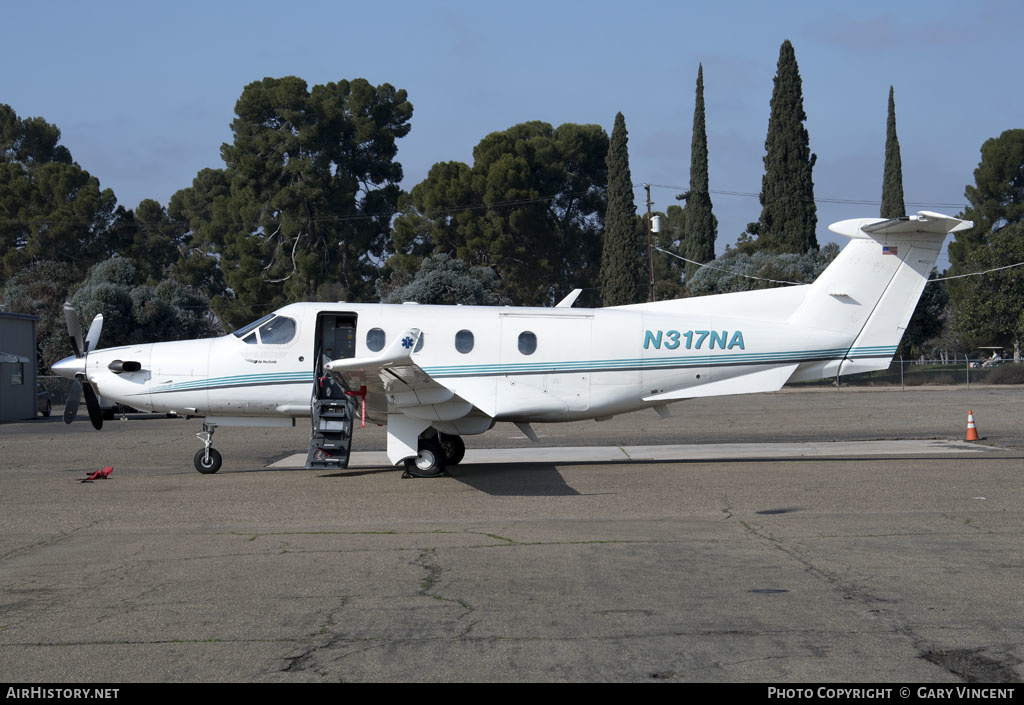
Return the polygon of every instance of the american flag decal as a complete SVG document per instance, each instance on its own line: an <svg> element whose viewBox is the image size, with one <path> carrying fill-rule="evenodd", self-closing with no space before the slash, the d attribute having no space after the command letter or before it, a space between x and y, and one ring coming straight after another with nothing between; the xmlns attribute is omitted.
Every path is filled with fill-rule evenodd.
<svg viewBox="0 0 1024 705"><path fill-rule="evenodd" d="M886 246L882 245L882 255L897 255L898 248L895 246Z"/></svg>

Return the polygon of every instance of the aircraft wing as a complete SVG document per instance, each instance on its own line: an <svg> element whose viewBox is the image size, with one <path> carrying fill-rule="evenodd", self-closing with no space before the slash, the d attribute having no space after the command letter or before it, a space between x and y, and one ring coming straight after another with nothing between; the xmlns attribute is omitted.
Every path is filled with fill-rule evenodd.
<svg viewBox="0 0 1024 705"><path fill-rule="evenodd" d="M325 371L342 379L350 390L358 390L365 385L367 417L377 423L385 423L389 411L398 411L414 418L432 421L447 421L463 417L473 408L472 404L457 396L453 391L436 381L412 360L412 354L421 334L420 329L410 328L397 337L392 344L375 356L340 359L324 364Z"/></svg>

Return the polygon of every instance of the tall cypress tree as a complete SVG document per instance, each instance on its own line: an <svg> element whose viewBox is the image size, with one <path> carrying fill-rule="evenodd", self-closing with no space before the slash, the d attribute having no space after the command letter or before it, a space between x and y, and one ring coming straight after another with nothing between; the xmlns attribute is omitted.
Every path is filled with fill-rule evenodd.
<svg viewBox="0 0 1024 705"><path fill-rule="evenodd" d="M897 218L906 216L902 179L901 155L896 128L894 100L894 91L891 85L889 95L884 170L880 216L886 218Z"/></svg>
<svg viewBox="0 0 1024 705"><path fill-rule="evenodd" d="M623 115L620 111L616 116L610 139L607 160L608 174L607 205L601 267L602 301L604 306L626 305L643 301L646 297L647 259L638 224L628 158L628 136Z"/></svg>
<svg viewBox="0 0 1024 705"><path fill-rule="evenodd" d="M684 256L691 261L685 264L686 282L690 281L700 266L692 262L705 263L715 258L715 241L717 234L717 220L712 211L712 204L709 191L708 162L708 153L705 120L704 91L702 65L699 65L697 80L695 105L692 134L689 192L676 197L681 200L685 200L684 217L685 228L683 247Z"/></svg>
<svg viewBox="0 0 1024 705"><path fill-rule="evenodd" d="M813 193L812 171L817 155L810 153L808 132L802 123L807 119L803 108L802 85L792 43L787 39L781 46L774 84L764 161L766 172L763 178L760 200L763 207L760 218L758 248L776 252L802 253L819 248L815 232L817 219Z"/></svg>

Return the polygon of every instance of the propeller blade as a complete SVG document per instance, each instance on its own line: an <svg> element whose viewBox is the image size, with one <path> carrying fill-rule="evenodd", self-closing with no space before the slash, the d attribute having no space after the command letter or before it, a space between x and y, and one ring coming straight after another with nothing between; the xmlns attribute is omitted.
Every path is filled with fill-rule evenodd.
<svg viewBox="0 0 1024 705"><path fill-rule="evenodd" d="M74 419L77 413L80 403L82 391L82 384L80 380L76 378L73 383L69 391L63 417L65 423L70 424Z"/></svg>
<svg viewBox="0 0 1024 705"><path fill-rule="evenodd" d="M97 314L92 321L85 340L85 353L95 350L101 333L103 322L103 314Z"/></svg>
<svg viewBox="0 0 1024 705"><path fill-rule="evenodd" d="M98 399L95 392L92 387L91 383L85 382L82 386L85 396L87 408L92 425L96 430L100 430L103 425L102 411L100 407Z"/></svg>
<svg viewBox="0 0 1024 705"><path fill-rule="evenodd" d="M85 353L82 336L82 332L77 313L74 308L69 302L65 302L63 307L68 329L70 340L76 357L82 357Z"/></svg>

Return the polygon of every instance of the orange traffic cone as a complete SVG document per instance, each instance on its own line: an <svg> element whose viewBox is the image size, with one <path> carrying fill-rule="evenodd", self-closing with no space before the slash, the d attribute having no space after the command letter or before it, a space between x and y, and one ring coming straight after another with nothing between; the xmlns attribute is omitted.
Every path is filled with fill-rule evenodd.
<svg viewBox="0 0 1024 705"><path fill-rule="evenodd" d="M966 441L975 441L979 440L979 436L977 430L972 410L969 410L967 428Z"/></svg>

